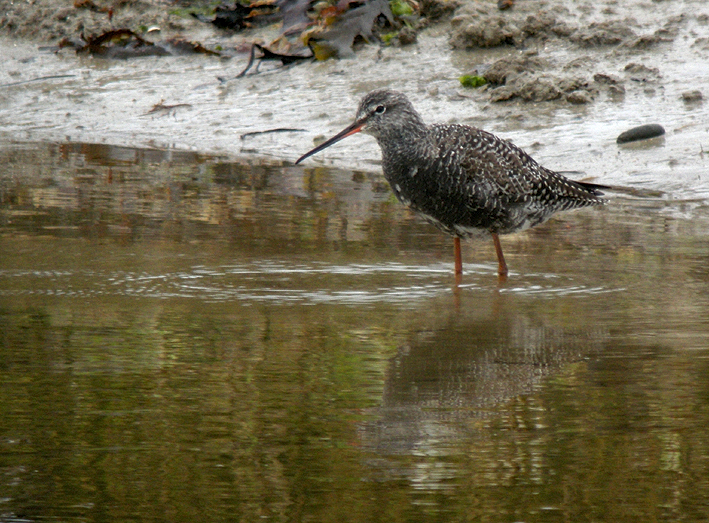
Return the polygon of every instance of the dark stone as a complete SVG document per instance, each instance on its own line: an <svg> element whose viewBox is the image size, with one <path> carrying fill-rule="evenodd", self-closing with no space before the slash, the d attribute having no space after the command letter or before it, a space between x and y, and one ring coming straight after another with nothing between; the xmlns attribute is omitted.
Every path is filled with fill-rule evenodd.
<svg viewBox="0 0 709 523"><path fill-rule="evenodd" d="M658 124L646 124L631 129L620 134L617 138L617 143L620 144L653 138L665 134L664 128Z"/></svg>

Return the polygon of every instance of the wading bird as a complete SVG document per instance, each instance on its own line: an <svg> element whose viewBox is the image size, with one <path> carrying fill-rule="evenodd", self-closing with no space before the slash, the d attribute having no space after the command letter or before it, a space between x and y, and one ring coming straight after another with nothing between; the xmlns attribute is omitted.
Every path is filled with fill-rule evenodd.
<svg viewBox="0 0 709 523"><path fill-rule="evenodd" d="M515 232L543 223L556 212L606 203L600 191L604 186L571 180L542 166L517 146L490 133L467 125L427 125L403 93L380 88L367 94L359 104L354 123L299 158L295 164L355 133L362 132L374 136L382 151L383 173L398 200L442 230L454 237L455 276L462 274L460 239L486 233L492 234L498 261L498 274L504 278L508 272L498 235Z"/></svg>

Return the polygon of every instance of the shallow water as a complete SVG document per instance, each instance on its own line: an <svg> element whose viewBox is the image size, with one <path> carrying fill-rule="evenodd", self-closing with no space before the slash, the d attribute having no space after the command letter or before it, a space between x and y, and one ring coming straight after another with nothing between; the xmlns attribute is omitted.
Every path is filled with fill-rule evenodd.
<svg viewBox="0 0 709 523"><path fill-rule="evenodd" d="M709 208L703 199L613 197L610 206L564 214L537 229L502 239L512 273L507 282L498 284L493 246L487 239L464 243L464 282L454 291L451 241L395 203L381 175L369 173L87 144L3 144L0 173L0 521L261 521L701 521L709 517Z"/></svg>

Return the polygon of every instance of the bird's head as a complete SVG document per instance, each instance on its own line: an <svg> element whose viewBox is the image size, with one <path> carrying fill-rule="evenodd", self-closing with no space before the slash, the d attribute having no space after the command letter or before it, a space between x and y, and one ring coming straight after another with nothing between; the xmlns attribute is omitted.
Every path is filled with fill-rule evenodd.
<svg viewBox="0 0 709 523"><path fill-rule="evenodd" d="M387 89L378 89L367 94L360 103L353 123L334 136L297 159L296 164L341 140L359 132L363 132L379 139L394 129L400 128L413 119L418 124L422 124L420 118L407 98L401 93Z"/></svg>

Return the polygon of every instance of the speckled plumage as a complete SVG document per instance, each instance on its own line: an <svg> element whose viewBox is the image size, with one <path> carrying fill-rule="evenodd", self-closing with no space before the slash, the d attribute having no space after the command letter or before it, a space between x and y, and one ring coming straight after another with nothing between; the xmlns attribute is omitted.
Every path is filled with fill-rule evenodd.
<svg viewBox="0 0 709 523"><path fill-rule="evenodd" d="M556 212L605 203L596 185L572 181L557 173L543 167L517 146L488 132L465 125L426 125L404 94L381 88L367 94L360 103L354 123L334 137L300 158L296 163L349 135L362 131L375 137L382 151L383 172L397 198L444 231L456 237L468 237L481 232L492 233L498 248L501 275L506 269L496 235L514 232L542 223Z"/></svg>

